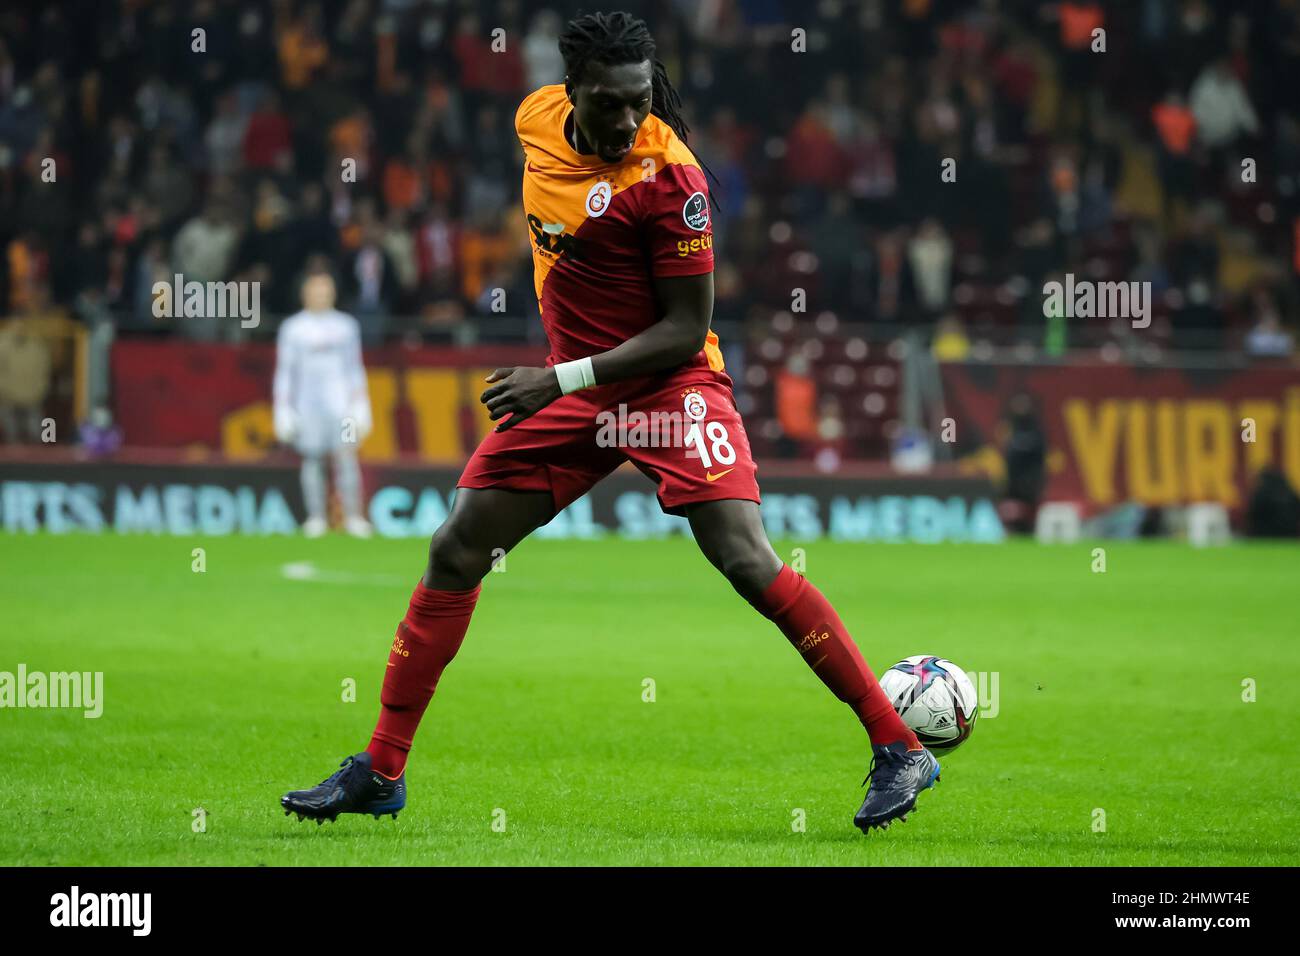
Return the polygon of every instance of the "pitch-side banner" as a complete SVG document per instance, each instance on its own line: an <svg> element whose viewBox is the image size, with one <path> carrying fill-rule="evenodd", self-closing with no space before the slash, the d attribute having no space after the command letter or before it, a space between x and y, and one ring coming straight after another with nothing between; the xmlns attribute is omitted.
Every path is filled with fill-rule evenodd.
<svg viewBox="0 0 1300 956"><path fill-rule="evenodd" d="M1004 474L1001 428L1011 398L1021 391L1032 396L1048 445L1046 499L1079 501L1092 512L1127 501L1156 506L1218 501L1232 510L1245 505L1256 472L1268 464L1282 469L1294 487L1300 488L1300 368L1264 367L1241 369L1181 369L1116 366L1018 366L966 363L941 365L947 414L953 421L959 458L965 472L985 474L997 483Z"/></svg>
<svg viewBox="0 0 1300 956"><path fill-rule="evenodd" d="M271 400L276 348L268 342L235 346L166 341L127 340L115 343L112 355L114 417L129 446L200 449L237 460L257 461L275 452ZM365 352L374 428L359 449L363 461L387 461L403 455L436 465L463 462L492 424L478 398L492 368L545 362L546 350L540 347L491 345L478 347L390 346Z"/></svg>
<svg viewBox="0 0 1300 956"><path fill-rule="evenodd" d="M0 463L0 529L9 532L74 532L219 536L232 534L295 535L304 516L296 468L291 465L166 465L53 463ZM890 477L849 479L824 476L761 478L766 529L772 537L801 540L819 538L869 542L1000 542L1004 536L989 483L981 478ZM617 471L535 533L542 537L594 538L615 534L638 539L689 533L685 519L662 514L653 484L633 469ZM427 538L447 518L460 470L372 466L364 469L368 516L379 536Z"/></svg>

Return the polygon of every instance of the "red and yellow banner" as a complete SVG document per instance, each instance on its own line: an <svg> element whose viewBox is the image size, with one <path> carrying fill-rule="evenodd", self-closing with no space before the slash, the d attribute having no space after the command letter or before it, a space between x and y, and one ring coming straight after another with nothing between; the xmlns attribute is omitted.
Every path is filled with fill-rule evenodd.
<svg viewBox="0 0 1300 956"><path fill-rule="evenodd" d="M1280 468L1293 486L1300 489L1300 368L1275 366L1234 369L1148 368L1124 366L1008 366L967 364L941 365L947 414L956 421L959 456L967 470L987 472L994 480L1002 478L999 427L1012 396L1021 391L1032 396L1048 445L1046 499L1079 501L1095 511L1127 500L1155 506L1217 501L1232 509L1244 506L1256 472L1267 464Z"/></svg>
<svg viewBox="0 0 1300 956"><path fill-rule="evenodd" d="M218 452L234 459L254 460L270 453L276 445L272 425L271 390L276 348L270 343L230 346L164 341L123 341L115 344L112 355L114 414L128 445L192 448L199 456ZM486 386L483 378L495 367L543 364L547 352L543 347L490 345L474 347L389 347L367 351L365 355L374 429L360 447L361 458L375 462L410 456L432 464L462 463L492 425L478 397Z"/></svg>

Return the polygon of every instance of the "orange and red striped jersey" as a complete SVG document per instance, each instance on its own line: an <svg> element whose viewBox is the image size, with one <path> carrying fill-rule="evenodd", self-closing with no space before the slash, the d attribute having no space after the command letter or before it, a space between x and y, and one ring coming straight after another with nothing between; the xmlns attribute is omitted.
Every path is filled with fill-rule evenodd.
<svg viewBox="0 0 1300 956"><path fill-rule="evenodd" d="M561 83L540 88L522 101L514 124L525 155L522 200L532 248L535 287L542 319L551 350L550 363L571 361L611 349L660 320L651 282L654 278L703 274L713 271L713 231L707 185L698 161L667 123L652 114L642 123L630 153L614 165L576 152L565 135L565 124L573 108ZM704 347L689 364L722 371L723 365L716 335L710 330Z"/></svg>

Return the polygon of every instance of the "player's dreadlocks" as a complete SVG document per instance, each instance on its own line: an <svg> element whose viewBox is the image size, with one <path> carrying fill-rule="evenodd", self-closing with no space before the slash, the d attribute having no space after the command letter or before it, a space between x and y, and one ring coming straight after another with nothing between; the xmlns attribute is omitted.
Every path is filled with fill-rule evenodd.
<svg viewBox="0 0 1300 956"><path fill-rule="evenodd" d="M564 61L568 80L574 84L580 83L588 63L594 62L609 65L652 61L652 100L651 113L667 123L684 143L688 140L689 129L680 113L680 96L670 81L663 63L656 58L656 46L645 22L623 11L586 14L569 21L559 39L559 49Z"/></svg>
<svg viewBox="0 0 1300 956"><path fill-rule="evenodd" d="M668 77L666 67L656 56L656 45L645 22L624 11L584 14L568 22L559 39L559 47L565 66L568 81L575 85L581 81L588 64L594 62L610 65L650 61L652 65L652 96L651 113L666 123L683 143L688 143L689 128L681 114L681 98ZM718 179L700 159L704 172L720 187ZM721 213L721 205L714 196L714 204Z"/></svg>

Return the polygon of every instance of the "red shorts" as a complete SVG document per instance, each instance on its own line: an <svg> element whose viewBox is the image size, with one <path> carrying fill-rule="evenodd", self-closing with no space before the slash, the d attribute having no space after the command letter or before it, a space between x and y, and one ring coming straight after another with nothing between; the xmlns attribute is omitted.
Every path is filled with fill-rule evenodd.
<svg viewBox="0 0 1300 956"><path fill-rule="evenodd" d="M625 461L630 461L656 483L659 502L666 513L682 515L687 504L724 499L760 500L752 454L733 396L731 378L724 372L688 368L667 377L598 386L563 396L531 417L504 432L489 432L467 463L457 487L551 492L558 513Z"/></svg>

